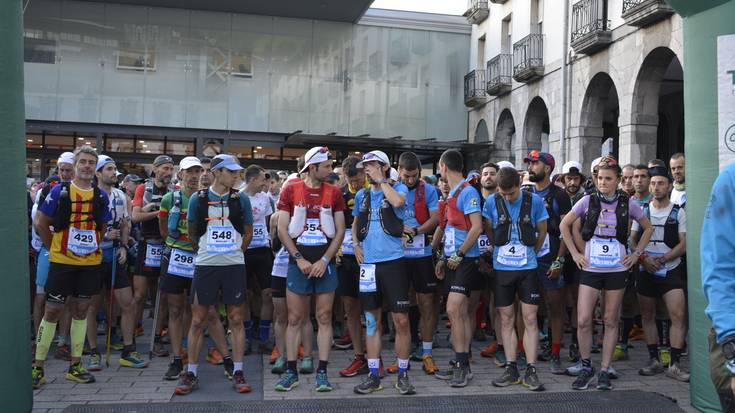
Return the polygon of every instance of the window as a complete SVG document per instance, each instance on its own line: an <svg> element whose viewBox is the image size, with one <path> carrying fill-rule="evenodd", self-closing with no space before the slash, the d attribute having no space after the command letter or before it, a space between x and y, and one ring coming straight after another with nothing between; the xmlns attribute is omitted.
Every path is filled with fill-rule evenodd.
<svg viewBox="0 0 735 413"><path fill-rule="evenodd" d="M501 49L502 53L506 53L506 54L511 52L512 39L511 16L512 15L508 15L502 22L501 33Z"/></svg>
<svg viewBox="0 0 735 413"><path fill-rule="evenodd" d="M28 134L26 137L26 148L29 149L43 149L42 135L38 134Z"/></svg>
<svg viewBox="0 0 735 413"><path fill-rule="evenodd" d="M90 146L96 149L96 137L92 136L77 136L74 140L75 144L75 148L77 148L83 146Z"/></svg>
<svg viewBox="0 0 735 413"><path fill-rule="evenodd" d="M156 71L156 56L154 51L149 51L130 49L121 49L117 51L117 69L120 70L145 71Z"/></svg>
<svg viewBox="0 0 735 413"><path fill-rule="evenodd" d="M106 137L105 144L105 151L116 153L134 153L134 138L128 138Z"/></svg>
<svg viewBox="0 0 735 413"><path fill-rule="evenodd" d="M53 135L45 134L45 148L51 150L57 150L68 151L72 150L75 146L73 142L75 137L68 135Z"/></svg>
<svg viewBox="0 0 735 413"><path fill-rule="evenodd" d="M55 64L56 60L56 45L55 41L36 38L24 37L24 62L29 63L51 64Z"/></svg>
<svg viewBox="0 0 735 413"><path fill-rule="evenodd" d="M141 138L139 137L136 143L136 152L139 153L154 154L156 155L164 153L164 140L154 140L147 138Z"/></svg>
<svg viewBox="0 0 735 413"><path fill-rule="evenodd" d="M166 140L166 153L170 155L178 155L193 156L195 153L195 146L194 142L190 141L178 141Z"/></svg>
<svg viewBox="0 0 735 413"><path fill-rule="evenodd" d="M231 140L229 146L228 152L233 155L237 156L239 158L252 158L252 153L253 147L245 142Z"/></svg>

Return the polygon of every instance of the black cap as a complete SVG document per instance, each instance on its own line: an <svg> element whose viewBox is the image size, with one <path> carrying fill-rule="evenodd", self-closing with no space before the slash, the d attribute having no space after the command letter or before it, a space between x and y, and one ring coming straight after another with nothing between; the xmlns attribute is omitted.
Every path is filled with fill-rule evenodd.
<svg viewBox="0 0 735 413"><path fill-rule="evenodd" d="M673 178L666 167L662 166L655 166L648 169L650 177L659 176L661 176L666 178L671 182L673 182Z"/></svg>
<svg viewBox="0 0 735 413"><path fill-rule="evenodd" d="M169 163L171 163L173 166L174 162L173 160L170 156L166 155L160 155L155 158L153 165L156 167Z"/></svg>
<svg viewBox="0 0 735 413"><path fill-rule="evenodd" d="M143 181L144 180L137 175L135 174L129 174L123 179L122 183L129 182L139 183Z"/></svg>

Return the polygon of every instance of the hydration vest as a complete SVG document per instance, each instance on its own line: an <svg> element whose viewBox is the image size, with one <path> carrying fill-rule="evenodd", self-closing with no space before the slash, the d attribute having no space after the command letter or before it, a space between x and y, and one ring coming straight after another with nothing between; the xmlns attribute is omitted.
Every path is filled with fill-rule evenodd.
<svg viewBox="0 0 735 413"><path fill-rule="evenodd" d="M525 191L521 191L522 201L517 223L519 231L519 236L521 243L527 246L535 246L537 239L537 232L531 216L532 212L532 193ZM494 201L498 216L497 224L493 232L494 239L493 240L494 245L499 246L508 244L511 240L513 220L503 198L499 193L494 194Z"/></svg>
<svg viewBox="0 0 735 413"><path fill-rule="evenodd" d="M354 200L356 193L352 193L349 188L348 184L341 188L341 192L345 203L346 209L345 214L345 223L347 228L350 228L354 219L352 215L352 208L354 205Z"/></svg>
<svg viewBox="0 0 735 413"><path fill-rule="evenodd" d="M416 188L414 196L414 216L419 223L419 225L423 225L427 221L430 219L430 214L427 206L426 199L426 185L423 180L419 180L419 183Z"/></svg>
<svg viewBox="0 0 735 413"><path fill-rule="evenodd" d="M208 193L209 189L204 189L197 192L197 215L198 219L196 228L198 236L201 237L207 230L207 222L213 220L218 220L222 218L209 218L209 205L217 205L226 204L229 212L228 218L231 224L238 233L242 234L244 222L242 208L240 202L240 195L238 191L230 188L229 197L226 201L209 201Z"/></svg>
<svg viewBox="0 0 735 413"><path fill-rule="evenodd" d="M468 217L462 211L457 208L457 201L461 193L466 187L471 186L469 182L465 181L453 197L450 192L450 194L446 202L445 226L448 224L457 229L465 231L469 231L471 227L471 223Z"/></svg>
<svg viewBox="0 0 735 413"><path fill-rule="evenodd" d="M384 232L390 236L399 238L403 236L403 220L398 218L395 213L392 206L384 196L381 204L378 213L381 226ZM356 236L359 241L363 241L367 236L369 229L371 209L371 189L363 189L363 197L360 204L358 216L355 218L357 221L357 232Z"/></svg>
<svg viewBox="0 0 735 413"><path fill-rule="evenodd" d="M615 211L616 217L616 232L615 239L623 245L627 245L628 239L628 233L629 215L628 213L629 199L628 195L621 191L618 191L618 195L617 206ZM590 195L588 210L584 219L581 232L583 241L588 241L592 238L597 227L599 218L602 211L602 207L599 193L595 192Z"/></svg>
<svg viewBox="0 0 735 413"><path fill-rule="evenodd" d="M678 245L679 241L679 229L678 215L679 211L682 207L676 204L672 204L673 206L664 224L664 225L651 225L655 227L664 227L664 234L663 239L655 240L651 238L650 242L657 243L663 242L667 246L672 249ZM646 205L643 210L646 217L650 220L650 209L649 205Z"/></svg>
<svg viewBox="0 0 735 413"><path fill-rule="evenodd" d="M562 205L560 204L566 200L561 199L562 196L567 196L565 191L553 184L550 184L548 193L543 199L545 207L549 216L547 223L547 230L548 234L556 238L561 236L560 226L561 218L554 209L554 202L556 199L557 205Z"/></svg>
<svg viewBox="0 0 735 413"><path fill-rule="evenodd" d="M65 182L60 184L61 188L56 214L53 218L53 224L54 232L61 232L69 228L70 224L85 222L95 222L95 230L101 230L105 224L105 212L109 207L104 196L97 186L93 186L93 195L92 199L84 201L72 201L70 195L70 182ZM71 215L76 213L72 209L72 205L77 203L85 204L91 202L91 213L80 213L80 215L86 215L87 218L74 221L71 220Z"/></svg>
<svg viewBox="0 0 735 413"><path fill-rule="evenodd" d="M293 239L298 238L303 232L305 228L308 212L305 201L305 195L306 183L302 180L292 183L293 191L293 196L294 212L291 217L288 228L289 236ZM331 211L331 204L333 196L333 191L338 188L330 184L324 183L321 187L321 198L319 202L320 208L319 221L320 219L320 229L329 240L335 237L335 226L333 214ZM322 222L322 219L326 220L331 218L331 222Z"/></svg>
<svg viewBox="0 0 735 413"><path fill-rule="evenodd" d="M178 229L178 225L180 221L181 217L181 207L183 198L181 194L181 190L177 190L172 193L172 206L169 212L167 224L169 236L174 239L178 239L182 235Z"/></svg>
<svg viewBox="0 0 735 413"><path fill-rule="evenodd" d="M169 191L173 189L170 185L165 192L158 194L154 193L157 187L155 187L153 179L146 181L144 185L143 201L142 206L152 203L159 209L162 198ZM160 239L160 231L157 217L148 221L141 222L141 230L144 237L149 238ZM159 234L156 236L153 234Z"/></svg>

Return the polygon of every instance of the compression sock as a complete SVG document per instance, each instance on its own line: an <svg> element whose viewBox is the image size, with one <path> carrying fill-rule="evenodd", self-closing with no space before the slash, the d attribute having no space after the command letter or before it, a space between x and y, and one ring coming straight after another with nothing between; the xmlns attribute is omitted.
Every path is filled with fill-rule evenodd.
<svg viewBox="0 0 735 413"><path fill-rule="evenodd" d="M252 322L251 320L248 320L244 321L244 326L246 338L250 342L253 338L252 326Z"/></svg>
<svg viewBox="0 0 735 413"><path fill-rule="evenodd" d="M35 359L43 361L46 359L50 346L53 340L57 325L57 323L52 323L42 319L39 325L38 333L36 339L36 350Z"/></svg>
<svg viewBox="0 0 735 413"><path fill-rule="evenodd" d="M659 360L658 346L655 344L651 344L647 345L648 350L650 359L654 359Z"/></svg>
<svg viewBox="0 0 735 413"><path fill-rule="evenodd" d="M259 325L259 337L261 342L266 342L269 340L270 330L271 320L260 320Z"/></svg>
<svg viewBox="0 0 735 413"><path fill-rule="evenodd" d="M81 358L83 351L84 343L86 335L87 323L86 319L78 320L72 318L71 326L70 330L71 346L71 357L76 358Z"/></svg>

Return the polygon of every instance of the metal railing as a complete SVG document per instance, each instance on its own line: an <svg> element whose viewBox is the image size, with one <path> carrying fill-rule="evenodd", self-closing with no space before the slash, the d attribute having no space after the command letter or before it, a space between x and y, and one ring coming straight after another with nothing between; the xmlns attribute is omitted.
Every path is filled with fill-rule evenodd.
<svg viewBox="0 0 735 413"><path fill-rule="evenodd" d="M481 9L488 9L488 1L486 0L468 0L468 10L469 14L471 14Z"/></svg>
<svg viewBox="0 0 735 413"><path fill-rule="evenodd" d="M480 98L484 98L486 95L486 90L485 70L474 70L464 76L464 90L465 102L471 101Z"/></svg>
<svg viewBox="0 0 735 413"><path fill-rule="evenodd" d="M489 91L501 86L512 84L513 65L512 54L500 54L491 59L487 64L487 76L488 80L487 85L487 90Z"/></svg>
<svg viewBox="0 0 735 413"><path fill-rule="evenodd" d="M514 44L513 47L513 74L515 75L530 68L543 67L543 35L539 34L530 34Z"/></svg>
<svg viewBox="0 0 735 413"><path fill-rule="evenodd" d="M571 43L591 33L602 31L608 31L610 25L608 20L607 5L607 0L581 0L573 5L572 10L572 24Z"/></svg>
<svg viewBox="0 0 735 413"><path fill-rule="evenodd" d="M645 3L650 2L650 0L623 0L623 6L622 13L625 13L631 10L636 8L641 5Z"/></svg>

